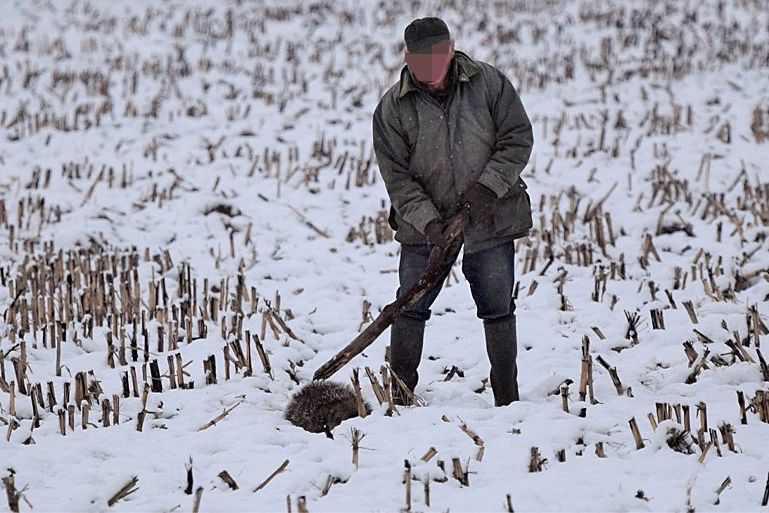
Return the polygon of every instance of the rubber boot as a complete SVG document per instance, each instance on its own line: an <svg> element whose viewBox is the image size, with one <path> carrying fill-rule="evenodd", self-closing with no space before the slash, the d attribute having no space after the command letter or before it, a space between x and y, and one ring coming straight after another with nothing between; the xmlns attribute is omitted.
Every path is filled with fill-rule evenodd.
<svg viewBox="0 0 769 513"><path fill-rule="evenodd" d="M519 400L519 394L517 380L517 367L516 363L517 351L516 318L514 314L509 316L491 321L484 321L484 326L487 352L491 366L490 378L496 406L504 406Z"/></svg>
<svg viewBox="0 0 769 513"><path fill-rule="evenodd" d="M425 321L415 319L401 315L396 318L391 328L390 351L390 367L406 386L413 393L418 381L418 374L417 369L422 355ZM397 393L398 389L393 387L393 398L396 403L401 405L410 403L403 394Z"/></svg>

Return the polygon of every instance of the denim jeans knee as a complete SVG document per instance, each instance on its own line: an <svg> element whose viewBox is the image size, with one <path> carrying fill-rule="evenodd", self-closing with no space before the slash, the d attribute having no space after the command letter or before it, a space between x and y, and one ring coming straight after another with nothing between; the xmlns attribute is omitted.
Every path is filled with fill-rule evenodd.
<svg viewBox="0 0 769 513"><path fill-rule="evenodd" d="M515 309L513 298L514 276L514 244L512 241L484 250L464 255L462 269L464 274L470 285L473 298L477 308L477 316L482 319L490 321L503 318L513 314Z"/></svg>

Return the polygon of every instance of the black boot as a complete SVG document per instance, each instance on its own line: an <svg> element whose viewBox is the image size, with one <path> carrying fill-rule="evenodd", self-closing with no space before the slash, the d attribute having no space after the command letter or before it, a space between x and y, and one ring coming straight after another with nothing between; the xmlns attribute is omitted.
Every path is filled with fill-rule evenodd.
<svg viewBox="0 0 769 513"><path fill-rule="evenodd" d="M519 399L517 380L517 369L516 362L517 350L516 317L512 315L491 321L484 321L484 326L487 352L491 365L490 379L495 400L495 406L504 406Z"/></svg>
<svg viewBox="0 0 769 513"><path fill-rule="evenodd" d="M391 328L390 351L390 367L412 393L418 383L418 375L417 368L420 362L422 353L425 322L401 315L396 318ZM397 404L409 404L408 398L399 391L397 387L393 387L393 397Z"/></svg>

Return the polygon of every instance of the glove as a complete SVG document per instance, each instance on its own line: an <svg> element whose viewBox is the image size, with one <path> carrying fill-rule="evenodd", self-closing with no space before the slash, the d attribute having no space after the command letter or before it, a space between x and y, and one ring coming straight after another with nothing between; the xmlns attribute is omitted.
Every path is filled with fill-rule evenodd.
<svg viewBox="0 0 769 513"><path fill-rule="evenodd" d="M445 249L449 246L448 235L448 224L446 220L441 218L436 218L428 223L426 226L425 231L426 238L428 243Z"/></svg>
<svg viewBox="0 0 769 513"><path fill-rule="evenodd" d="M475 182L460 196L460 205L468 210L470 225L474 228L485 221L489 221L493 218L497 204L497 196L492 190L477 182Z"/></svg>

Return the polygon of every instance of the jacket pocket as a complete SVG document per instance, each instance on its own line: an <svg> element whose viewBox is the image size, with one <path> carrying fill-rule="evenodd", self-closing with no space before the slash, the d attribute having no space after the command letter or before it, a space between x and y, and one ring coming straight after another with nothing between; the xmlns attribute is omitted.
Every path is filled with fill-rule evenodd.
<svg viewBox="0 0 769 513"><path fill-rule="evenodd" d="M507 236L511 235L517 238L525 236L533 225L531 210L531 202L525 182L519 179L514 186L514 189L506 196L501 198L496 210L494 221L495 235L502 236Z"/></svg>

